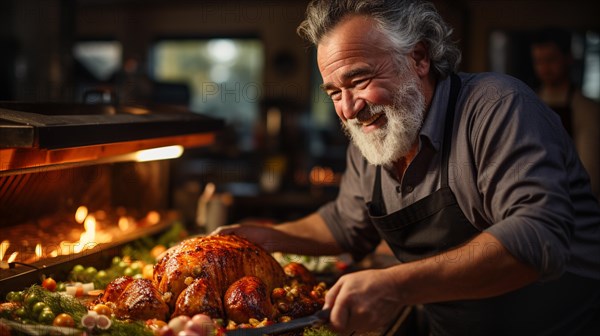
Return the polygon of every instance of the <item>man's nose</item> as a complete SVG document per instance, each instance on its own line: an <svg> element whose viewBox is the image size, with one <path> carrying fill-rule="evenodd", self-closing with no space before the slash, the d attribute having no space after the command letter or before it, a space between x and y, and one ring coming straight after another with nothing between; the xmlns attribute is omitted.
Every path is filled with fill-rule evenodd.
<svg viewBox="0 0 600 336"><path fill-rule="evenodd" d="M363 100L358 98L354 96L352 92L347 91L342 94L341 110L343 118L347 120L351 119L356 118L358 112L362 110L365 104Z"/></svg>

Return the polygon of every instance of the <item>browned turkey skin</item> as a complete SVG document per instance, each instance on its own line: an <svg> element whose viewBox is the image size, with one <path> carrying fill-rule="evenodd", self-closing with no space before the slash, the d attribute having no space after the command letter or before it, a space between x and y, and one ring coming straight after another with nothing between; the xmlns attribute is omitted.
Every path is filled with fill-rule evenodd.
<svg viewBox="0 0 600 336"><path fill-rule="evenodd" d="M228 288L238 280L246 276L254 276L263 282L268 293L277 287L282 287L285 280L285 275L281 266L270 254L260 247L246 240L234 235L226 236L213 236L193 238L184 241L172 252L159 261L154 270L154 281L159 291L163 293L172 293L166 296L167 302L174 312L172 317L179 315L191 315L199 313L206 313L212 317L223 318L225 309L208 309L205 307L222 307L219 301L223 298ZM198 289L199 286L188 286L201 279L205 282L205 290ZM183 302L194 300L197 304L183 306ZM181 295L187 298L182 301ZM255 307L248 307L249 311Z"/></svg>
<svg viewBox="0 0 600 336"><path fill-rule="evenodd" d="M163 320L168 316L169 308L158 291L150 280L146 279L134 279L128 276L123 276L116 279L108 285L104 293L98 300L99 303L106 303L112 306L114 314L121 319L144 320L155 318Z"/></svg>
<svg viewBox="0 0 600 336"><path fill-rule="evenodd" d="M224 305L226 312L228 318L238 323L247 321L251 318L259 320L267 319L272 320L276 317L276 310L271 301L270 294L264 282L260 279L254 276L245 276L233 283L226 292L224 298Z"/></svg>
<svg viewBox="0 0 600 336"><path fill-rule="evenodd" d="M313 276L304 266L294 263L286 266L285 271L271 255L260 247L238 236L228 235L190 238L182 242L159 261L154 268L154 277L153 281L123 277L116 279L108 285L104 294L99 298L98 302L111 303L115 315L120 318L137 319L164 318L182 315L192 316L201 313L217 318L227 319L238 324L247 323L250 319L275 321L284 316L293 318L310 314L320 308L323 303L322 297L310 296L311 291L316 284ZM289 294L292 285L297 289L292 291L294 295ZM282 297L281 293L289 295Z"/></svg>

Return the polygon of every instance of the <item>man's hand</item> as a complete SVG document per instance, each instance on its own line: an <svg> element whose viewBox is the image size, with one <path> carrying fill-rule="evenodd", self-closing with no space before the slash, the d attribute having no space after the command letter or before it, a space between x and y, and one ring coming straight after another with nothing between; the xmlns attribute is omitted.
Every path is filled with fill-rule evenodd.
<svg viewBox="0 0 600 336"><path fill-rule="evenodd" d="M473 300L497 296L517 289L536 281L539 276L536 270L514 258L493 235L484 232L478 235L469 242L449 251L413 262L404 263L381 270L369 270L350 274L342 277L330 290L326 297L325 307L331 307L331 324L337 330L350 331L355 330L380 328L389 325L404 306L458 300ZM490 253L492 246L495 253Z"/></svg>
<svg viewBox="0 0 600 336"><path fill-rule="evenodd" d="M219 227L209 235L227 235L234 234L247 239L252 242L259 245L269 252L277 251L281 249L280 243L274 238L282 235L275 229L273 224L259 223L246 223L242 224L235 224Z"/></svg>
<svg viewBox="0 0 600 336"><path fill-rule="evenodd" d="M343 252L337 244L331 233L322 218L318 214L314 213L295 221L278 224L255 223L251 222L220 227L211 234L235 234L245 238L261 246L270 252L276 252L291 253L303 255L336 255Z"/></svg>
<svg viewBox="0 0 600 336"><path fill-rule="evenodd" d="M394 292L394 282L392 273L385 269L380 270L367 270L348 274L341 277L327 293L324 308L331 308L330 323L335 330L347 332L354 332L384 330L393 323L394 319L398 317L405 306L398 294Z"/></svg>

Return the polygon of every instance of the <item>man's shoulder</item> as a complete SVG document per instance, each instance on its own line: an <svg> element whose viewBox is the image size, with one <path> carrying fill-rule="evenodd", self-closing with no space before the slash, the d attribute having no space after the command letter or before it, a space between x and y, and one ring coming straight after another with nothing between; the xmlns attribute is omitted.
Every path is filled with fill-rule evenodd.
<svg viewBox="0 0 600 336"><path fill-rule="evenodd" d="M523 91L526 87L525 91L529 91L533 92L525 83L518 79L509 75L500 73L490 72L483 72L479 73L461 73L460 76L464 86L485 91L490 91L492 88L502 92L507 91Z"/></svg>
<svg viewBox="0 0 600 336"><path fill-rule="evenodd" d="M496 73L479 73L475 74L464 74L464 81L462 97L460 102L462 110L462 116L461 123L470 130L469 134L474 135L473 139L479 136L495 136L500 133L506 133L508 129L515 128L528 129L537 125L549 123L547 119L556 119L549 121L553 128L560 126L560 120L555 113L550 113L548 108L526 84L519 80L508 75Z"/></svg>
<svg viewBox="0 0 600 336"><path fill-rule="evenodd" d="M507 97L520 97L527 100L537 100L537 95L525 83L518 79L509 75L505 74L490 72L483 72L481 73L461 73L460 75L462 82L462 95L467 97L471 102L484 101L493 103Z"/></svg>
<svg viewBox="0 0 600 336"><path fill-rule="evenodd" d="M355 169L364 171L369 164L358 147L351 141L349 142L347 149L347 164L355 167Z"/></svg>

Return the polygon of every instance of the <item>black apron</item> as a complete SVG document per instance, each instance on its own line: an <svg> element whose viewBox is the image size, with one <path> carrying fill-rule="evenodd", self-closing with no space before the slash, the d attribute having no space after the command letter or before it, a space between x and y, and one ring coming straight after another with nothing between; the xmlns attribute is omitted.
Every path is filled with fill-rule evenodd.
<svg viewBox="0 0 600 336"><path fill-rule="evenodd" d="M386 214L381 185L381 167L377 166L372 201L367 204L372 222L377 229L380 235L389 245L399 260L404 262L408 262L427 257L449 249L467 241L479 232L467 219L460 208L453 193L449 187L448 180L448 174L449 158L456 102L460 88L460 80L458 76L452 74L451 81L450 98L448 103L443 142L442 157L441 188L430 195L401 210L391 214Z"/></svg>
<svg viewBox="0 0 600 336"><path fill-rule="evenodd" d="M558 280L543 284L539 283L530 285L510 293L487 299L457 301L426 304L424 308L429 320L429 326L433 335L455 335L459 336L474 335L589 335L581 328L598 328L599 323L590 322L599 316L600 291L598 281L580 277L567 273ZM452 74L450 94L447 110L442 149L441 188L430 195L394 213L387 214L383 198L381 184L381 167L377 167L373 191L373 199L367 205L372 222L382 238L387 242L399 260L403 262L413 261L431 256L465 243L480 232L468 220L460 208L448 183L448 169L456 102L461 84L458 76ZM567 312L559 307L571 307ZM590 305L597 308L590 310Z"/></svg>

